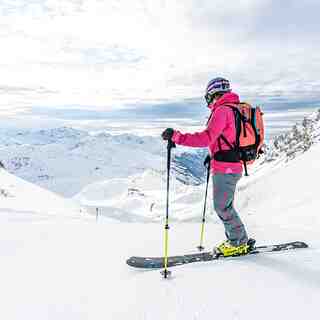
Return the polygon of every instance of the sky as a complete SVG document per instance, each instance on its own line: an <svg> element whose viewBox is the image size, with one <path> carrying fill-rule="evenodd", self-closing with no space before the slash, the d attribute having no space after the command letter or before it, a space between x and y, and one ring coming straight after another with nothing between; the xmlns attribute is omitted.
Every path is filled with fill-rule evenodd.
<svg viewBox="0 0 320 320"><path fill-rule="evenodd" d="M233 90L245 98L273 102L320 102L320 69L319 42L320 26L318 19L320 4L318 0L297 1L293 0L239 0L235 2L219 0L135 0L0 0L0 39L1 43L0 58L1 71L0 84L0 105L9 112L18 108L22 110L31 106L92 106L106 110L146 104L156 104L176 102L202 98L207 81L216 76L223 76L230 79Z"/></svg>

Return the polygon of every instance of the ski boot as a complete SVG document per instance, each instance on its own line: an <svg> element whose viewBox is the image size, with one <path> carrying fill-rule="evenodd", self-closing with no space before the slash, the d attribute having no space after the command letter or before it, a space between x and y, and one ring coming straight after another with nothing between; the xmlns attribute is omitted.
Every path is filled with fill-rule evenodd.
<svg viewBox="0 0 320 320"><path fill-rule="evenodd" d="M234 246L228 241L230 240L225 241L221 244L213 249L213 253L216 257L217 256L223 255L225 257L234 256L238 256L247 254L254 249L255 241L254 239L249 239L247 243L242 244L238 246Z"/></svg>

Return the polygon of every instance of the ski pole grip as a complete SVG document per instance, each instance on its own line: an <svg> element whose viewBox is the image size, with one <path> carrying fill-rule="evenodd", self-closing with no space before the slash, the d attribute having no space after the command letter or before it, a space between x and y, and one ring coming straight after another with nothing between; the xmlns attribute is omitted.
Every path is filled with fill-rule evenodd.
<svg viewBox="0 0 320 320"><path fill-rule="evenodd" d="M210 155L207 155L204 161L204 165L206 168L210 168L210 163L211 159Z"/></svg>
<svg viewBox="0 0 320 320"><path fill-rule="evenodd" d="M171 139L169 140L168 141L168 145L167 146L168 150L169 150L176 147L176 145Z"/></svg>

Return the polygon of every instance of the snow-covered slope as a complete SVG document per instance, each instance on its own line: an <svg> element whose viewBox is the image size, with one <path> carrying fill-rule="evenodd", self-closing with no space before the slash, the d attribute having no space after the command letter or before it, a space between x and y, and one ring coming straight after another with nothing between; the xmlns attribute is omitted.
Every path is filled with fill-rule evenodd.
<svg viewBox="0 0 320 320"><path fill-rule="evenodd" d="M259 219L271 221L284 225L290 221L290 226L294 221L298 225L303 223L306 215L316 224L320 224L320 217L314 209L320 207L320 198L317 194L318 185L320 180L320 166L317 160L320 155L320 144L315 144L307 152L286 163L265 166L264 170L262 170L255 176L248 180L242 179L239 189L239 207L244 209L254 215ZM266 215L260 214L265 212Z"/></svg>
<svg viewBox="0 0 320 320"><path fill-rule="evenodd" d="M307 241L311 248L293 252L258 255L213 262L202 263L172 268L173 276L171 280L163 280L158 271L147 272L131 269L124 262L129 255L163 255L163 224L153 224L137 223L131 224L108 221L102 224L74 222L66 218L67 223L52 224L45 220L37 224L3 221L0 225L0 297L1 303L0 318L14 320L29 318L34 320L51 319L67 320L102 319L124 320L159 319L195 319L208 320L214 318L224 320L235 319L239 320L302 319L317 319L320 287L319 277L320 269L320 231L318 184L320 177L320 145L315 145L291 162L261 170L240 185L237 205L252 237L256 237L258 244L295 240ZM178 224L170 222L169 239L169 254L193 252L199 243L201 215L199 211L199 223ZM222 225L208 222L205 229L205 247L209 249L224 238ZM23 205L23 212L19 201L13 201L10 208L26 217L41 204L37 201L29 202L28 211ZM185 199L179 203L190 210L196 209L193 201L185 193ZM124 193L121 181L113 181L111 193ZM17 194L8 182L1 187L9 194ZM9 206L1 198L0 205L2 213ZM92 189L92 198L98 189ZM170 215L176 210L171 206ZM177 187L173 194L180 193ZM4 179L9 176L1 172Z"/></svg>
<svg viewBox="0 0 320 320"><path fill-rule="evenodd" d="M160 172L153 170L145 170L142 174L138 174L121 179L111 179L91 184L86 187L78 194L74 197L82 206L98 210L99 215L112 218L120 221L141 222L155 222L162 221L164 217L163 212L165 212L166 186L165 176ZM186 221L197 220L202 207L203 191L203 185L199 186L188 185L181 183L173 174L171 182L171 204L174 209L171 215L171 219L177 221ZM209 207L207 211L212 211Z"/></svg>
<svg viewBox="0 0 320 320"><path fill-rule="evenodd" d="M2 221L15 220L39 221L49 219L59 219L63 220L67 218L77 219L81 219L88 216L85 209L80 206L74 201L62 197L39 187L17 177L0 168L0 216Z"/></svg>
<svg viewBox="0 0 320 320"><path fill-rule="evenodd" d="M0 169L0 264L1 268L0 279L0 318L14 320L27 319L92 320L106 319L121 320L162 319L207 320L214 318L224 320L317 319L320 287L320 222L319 213L320 199L318 193L320 177L320 145L316 140L303 153L299 149L293 158L283 157L281 152L271 161L262 160L250 176L241 180L238 190L236 205L247 227L249 234L256 239L258 244L285 242L293 240L301 240L307 242L311 248L298 251L250 256L172 268L173 276L169 281L163 280L158 271L146 272L129 268L124 262L130 255L163 255L164 223L124 223L128 220L138 222L154 221L164 216L165 182L161 173L153 169L125 178L109 179L87 186L76 198L91 206L102 205L104 219L87 219L79 213L80 207L17 178ZM184 185L173 177L171 186L169 244L169 255L194 252L199 242L204 186ZM210 214L205 229L205 246L208 250L224 238L223 229L220 222ZM191 220L199 223L177 223L177 220Z"/></svg>
<svg viewBox="0 0 320 320"><path fill-rule="evenodd" d="M305 116L301 122L297 122L292 128L284 133L273 138L267 147L265 156L262 163L274 161L280 162L284 161L287 162L306 151L315 143L319 143L320 139L320 109L315 111L307 116Z"/></svg>

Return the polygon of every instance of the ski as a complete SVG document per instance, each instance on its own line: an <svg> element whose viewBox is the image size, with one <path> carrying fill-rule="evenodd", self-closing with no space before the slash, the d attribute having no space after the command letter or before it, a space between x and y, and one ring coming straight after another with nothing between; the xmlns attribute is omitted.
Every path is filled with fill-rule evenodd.
<svg viewBox="0 0 320 320"><path fill-rule="evenodd" d="M225 257L221 255L216 255L211 252L206 252L176 256L172 256L168 258L168 267L172 267L196 262L201 262L232 258L236 258L243 257L247 255L257 254L264 253L277 252L295 249L308 248L308 246L305 242L297 241L292 242L284 243L272 245L263 245L254 247L248 254L239 256L233 256ZM129 266L137 268L150 269L159 269L164 268L164 257L143 257L131 256L126 262Z"/></svg>

